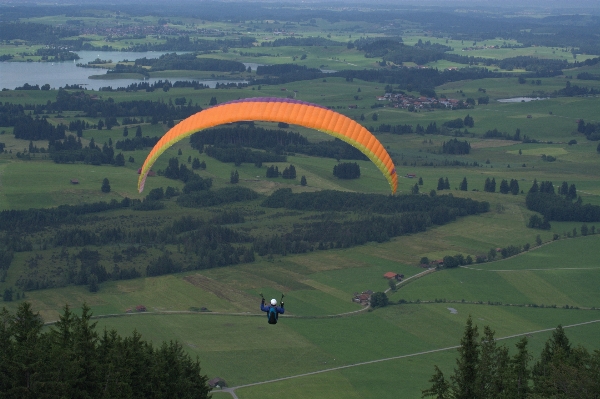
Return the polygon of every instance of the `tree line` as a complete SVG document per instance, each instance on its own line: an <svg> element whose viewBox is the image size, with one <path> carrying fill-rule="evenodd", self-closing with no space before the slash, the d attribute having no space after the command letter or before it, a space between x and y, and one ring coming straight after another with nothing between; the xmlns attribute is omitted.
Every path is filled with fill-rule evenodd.
<svg viewBox="0 0 600 399"><path fill-rule="evenodd" d="M200 151L204 150L207 154L220 160L229 159L222 162L235 162L236 157L246 159L241 162L256 163L259 157L262 162L283 162L287 159L273 160L265 159L264 153L251 153L239 147L249 147L266 150L278 156L288 153L301 153L306 155L341 159L348 159L367 160L366 156L352 146L338 139L313 143L309 142L308 139L296 132L290 132L279 129L267 129L253 126L253 124L239 124L230 126L203 130L191 136L190 141L192 147ZM221 155L217 148L229 150L225 154ZM207 146L212 146L210 151Z"/></svg>
<svg viewBox="0 0 600 399"><path fill-rule="evenodd" d="M458 349L458 356L455 369L448 380L438 365L434 366L434 373L429 382L433 385L422 391L422 397L449 398L563 398L567 399L585 397L594 398L600 396L600 352L596 350L592 353L582 346L574 347L570 342L563 328L560 324L546 342L538 358L534 359L528 347L529 341L527 337L523 337L516 343L516 353L511 357L508 348L504 345L498 345L494 331L488 326L484 326L483 333L480 339L478 326L473 326L472 319L469 315Z"/></svg>
<svg viewBox="0 0 600 399"><path fill-rule="evenodd" d="M234 72L232 71L242 72L246 71L244 64L238 61L214 59L215 58L198 58L196 53L179 54L173 53L168 53L156 58L149 59L145 57L134 61L134 68L145 67L150 67L150 71L179 70L217 71L228 72Z"/></svg>
<svg viewBox="0 0 600 399"><path fill-rule="evenodd" d="M208 377L202 375L199 360L193 360L178 342L164 342L155 346L135 331L129 336L123 337L114 330L97 333L90 308L86 304L82 305L81 315L77 315L66 304L57 322L49 328L44 328L44 321L38 313L34 313L30 303L22 302L13 315L4 308L0 313L0 392L7 397L29 397L144 398L180 397L185 398L209 398Z"/></svg>
<svg viewBox="0 0 600 399"><path fill-rule="evenodd" d="M543 181L539 183L535 180L526 197L526 205L527 209L541 213L545 219L552 221L567 221L590 222L596 222L600 221L600 206L589 204L583 204L581 197L576 194L576 186L571 184L565 193L565 187L569 185L566 181L561 186L557 194L551 181Z"/></svg>

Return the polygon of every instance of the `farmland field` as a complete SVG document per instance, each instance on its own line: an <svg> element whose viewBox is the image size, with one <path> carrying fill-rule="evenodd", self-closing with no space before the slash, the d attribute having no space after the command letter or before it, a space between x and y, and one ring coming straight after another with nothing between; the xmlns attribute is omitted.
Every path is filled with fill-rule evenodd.
<svg viewBox="0 0 600 399"><path fill-rule="evenodd" d="M556 326L564 325L573 346L582 345L591 351L600 349L600 267L597 260L600 243L600 219L552 219L542 228L532 228L532 216L545 217L527 207L526 198L535 181L548 187L575 186L571 202L593 209L600 205L600 149L597 132L600 127L600 59L589 42L569 45L532 44L528 29L522 28L510 38L475 37L445 25L445 10L435 14L436 32L410 13L383 23L362 9L326 10L316 18L309 7L295 5L286 10L286 20L262 9L251 15L227 19L191 15L138 15L130 7L119 13L91 8L80 14L29 15L20 21L79 33L54 39L96 51L164 51L164 45L203 59L238 61L253 65L244 71L168 69L149 72L151 78L169 79L158 87L120 88L120 79L144 76L134 73L96 75L114 89L0 90L0 286L6 308L14 312L22 300L29 301L51 329L66 303L78 312L84 302L92 309L97 333L113 329L125 337L136 331L155 344L177 340L192 357L200 359L203 375L224 378L240 399L277 398L420 398L437 364L448 377L455 367L456 351L469 315L480 330L488 324L511 352L521 336L528 336L530 353L536 359ZM189 139L177 142L155 161L143 193L137 193L138 171L152 146L138 144L132 151L122 149L123 140L160 137L194 110L253 96L307 101L343 114L370 130L391 156L399 179L396 196L424 204L439 196L440 208L405 211L328 209L320 203L271 203L264 201L283 188L306 197L330 189L330 195L371 194L373 201L385 200L391 189L378 167L368 160L343 159L339 149L321 157L286 148L282 133L297 133L319 148L333 149L333 137L307 127L260 121L235 121L226 125L241 137L252 127L279 130L276 148L251 148L277 162L238 158L243 148L238 141L223 150L238 151L232 162L221 162L205 148L193 149ZM0 41L0 54L6 62L51 62L39 54L61 50L29 40L11 38ZM56 140L41 139L18 123L25 121L64 127L79 159L59 157ZM392 218L404 229L417 214L426 221L423 228L396 235L391 228L361 241L360 232ZM284 293L286 310L276 326L269 325L259 307L261 297L281 299ZM246 85L213 88L170 85L182 76L197 79L247 80ZM390 304L373 309L352 299L364 292L385 292ZM361 177L345 180L332 174L340 162L357 162ZM300 72L275 72L258 75L254 65L297 64ZM470 215L462 207L443 205L462 198L477 201L486 211ZM388 56L409 56L413 50L440 52L423 62L418 57L395 65ZM267 168L276 166L280 173L293 164L296 178L267 177ZM434 267L444 257L467 259L458 267ZM489 9L489 15L507 17L507 35L518 15ZM405 276L396 287L382 276L389 271ZM480 57L470 65L453 61L456 55ZM504 70L495 65L507 60L527 66ZM446 149L451 141L469 150L460 154ZM431 221L439 210L450 217L444 222ZM231 393L214 389L213 398L229 398ZM517 189L502 194L499 187L508 182ZM402 106L393 95L409 100L413 107ZM491 178L497 184L492 193L485 190ZM198 191L189 180L208 184ZM544 22L544 15L522 19ZM206 202L184 202L195 195ZM89 157L95 151L110 160ZM582 27L594 19L582 16ZM471 13L460 9L460 20Z"/></svg>

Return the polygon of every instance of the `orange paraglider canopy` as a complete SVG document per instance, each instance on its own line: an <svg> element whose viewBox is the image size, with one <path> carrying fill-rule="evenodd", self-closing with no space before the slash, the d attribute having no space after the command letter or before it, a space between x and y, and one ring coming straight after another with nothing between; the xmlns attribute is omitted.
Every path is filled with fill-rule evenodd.
<svg viewBox="0 0 600 399"><path fill-rule="evenodd" d="M146 177L151 167L159 156L173 144L194 133L204 129L228 123L243 121L258 121L281 122L298 125L321 131L347 142L365 154L379 169L387 179L393 194L397 188L397 174L392 160L382 144L364 127L348 117L321 106L297 100L265 97L237 100L221 104L197 113L185 119L168 131L152 149L141 168L138 183L139 193L143 191Z"/></svg>

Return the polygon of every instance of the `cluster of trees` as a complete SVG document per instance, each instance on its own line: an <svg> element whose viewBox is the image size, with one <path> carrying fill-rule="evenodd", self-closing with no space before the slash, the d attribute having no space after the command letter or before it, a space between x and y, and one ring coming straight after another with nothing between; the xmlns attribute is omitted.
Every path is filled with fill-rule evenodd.
<svg viewBox="0 0 600 399"><path fill-rule="evenodd" d="M351 194L329 191L293 194L290 189L279 189L262 203L263 206L276 208L283 207L290 209L329 212L319 216L321 220L310 224L296 226L292 232L255 240L254 249L259 255L297 253L301 253L313 250L325 250L333 248L345 248L370 242L385 242L394 237L424 231L433 224L441 225L454 220L457 216L483 212L489 208L489 204L466 201L449 196L441 196L434 198L426 196L405 196L401 199L381 195ZM331 211L351 211L370 216L362 217L357 220L339 222ZM371 215L378 212L381 216Z"/></svg>
<svg viewBox="0 0 600 399"><path fill-rule="evenodd" d="M574 185L569 186L565 193L565 188L569 184L565 182L560 186L559 193L555 193L553 184L549 181L544 181L538 184L537 180L535 180L526 197L526 203L527 209L540 213L543 217L549 221L566 221L595 222L600 221L600 206L589 204L583 204L581 197L576 195L576 189ZM575 197L578 197L574 202Z"/></svg>
<svg viewBox="0 0 600 399"><path fill-rule="evenodd" d="M534 73L527 76L544 77L549 77L561 75L563 69L570 68L569 64L567 60L551 59L546 59L530 56L518 56L500 60L496 60L494 63L504 70L522 69Z"/></svg>
<svg viewBox="0 0 600 399"><path fill-rule="evenodd" d="M447 177L445 179L441 177L438 180L437 189L438 191L443 190L448 190L450 189L450 185L449 181Z"/></svg>
<svg viewBox="0 0 600 399"><path fill-rule="evenodd" d="M341 159L367 160L364 154L355 148L339 139L314 143L309 142L306 138L298 133L294 132L256 127L251 123L243 123L231 126L204 130L193 135L190 139L191 146L202 152L203 148L206 152L215 151L214 147L225 148L251 147L268 151L279 156L285 153L301 153L306 155ZM286 159L277 160L267 160L256 154L251 157L258 158L263 162L282 162ZM246 162L255 163L258 159L250 159ZM207 146L211 146L214 148L209 151Z"/></svg>
<svg viewBox="0 0 600 399"><path fill-rule="evenodd" d="M588 72L585 72L577 74L576 78L579 80L600 80L600 76L598 75L592 74Z"/></svg>
<svg viewBox="0 0 600 399"><path fill-rule="evenodd" d="M14 121L14 126L13 133L16 139L33 140L35 141L40 140L57 140L64 139L67 126L61 123L55 126L50 123L44 118L39 118L39 115L34 118L28 115L25 115Z"/></svg>
<svg viewBox="0 0 600 399"><path fill-rule="evenodd" d="M407 212L430 212L434 225L439 221L443 224L455 219L456 217L489 212L489 203L476 201L466 198L457 198L451 195L435 196L391 196L372 194L349 193L330 190L325 190L317 192L295 194L289 189L279 189L263 201L262 206L273 208L284 208L288 209L325 212L330 211L351 211L365 213L389 214Z"/></svg>
<svg viewBox="0 0 600 399"><path fill-rule="evenodd" d="M144 137L136 135L133 139L125 138L127 139L117 141L114 148L124 151L130 151L141 150L145 148L152 147L159 141L160 137L157 136L153 137ZM140 129L140 135L141 133L141 127Z"/></svg>
<svg viewBox="0 0 600 399"><path fill-rule="evenodd" d="M0 313L0 390L6 397L40 397L53 396L98 398L102 397L127 398L153 398L171 396L186 398L208 398L210 391L206 376L202 375L199 360L192 360L179 342L164 342L156 347L143 339L135 330L131 336L123 337L113 330L98 333L89 307L84 303L80 317L66 305L58 321L49 328L44 328L44 321L38 313L34 313L30 304L23 301L13 315L4 308Z"/></svg>
<svg viewBox="0 0 600 399"><path fill-rule="evenodd" d="M148 42L131 44L122 50L126 51L137 52L160 51L177 51L200 52L207 52L225 49L232 47L237 48L243 47L247 48L252 47L256 39L245 35L235 39L226 39L208 40L196 38L192 39L186 34L174 37L166 36L166 43L157 42L153 43ZM98 48L87 42L81 45L81 50L97 50ZM104 51L119 51L110 46Z"/></svg>
<svg viewBox="0 0 600 399"><path fill-rule="evenodd" d="M584 86L572 85L570 81L567 81L565 86L566 87L555 92L555 94L561 96L565 96L569 97L578 96L595 95L600 93L600 90L593 87L589 88Z"/></svg>
<svg viewBox="0 0 600 399"><path fill-rule="evenodd" d="M455 138L443 143L442 146L442 153L449 154L460 155L469 154L471 149L470 143L466 141L462 141L462 142Z"/></svg>
<svg viewBox="0 0 600 399"><path fill-rule="evenodd" d="M492 129L494 130L489 130L484 133L483 137L486 138L503 139L508 140L519 141L523 140L524 143L525 141L524 137L522 140L521 135L521 130L517 128L514 134L499 131L497 128Z"/></svg>
<svg viewBox="0 0 600 399"><path fill-rule="evenodd" d="M279 76L294 75L304 75L307 73L313 73L322 74L320 69L312 68L307 68L306 66L294 64L276 64L272 65L259 65L256 69L256 74L260 76L263 75L275 75Z"/></svg>
<svg viewBox="0 0 600 399"><path fill-rule="evenodd" d="M284 168L284 170L282 173L282 178L287 179L295 179L296 177L296 170L294 166L295 165L290 164L289 167Z"/></svg>
<svg viewBox="0 0 600 399"><path fill-rule="evenodd" d="M577 131L585 135L588 140L596 141L600 140L600 123L596 123L590 122L586 124L584 120L580 119L578 123ZM600 148L600 143L599 146Z"/></svg>
<svg viewBox="0 0 600 399"><path fill-rule="evenodd" d="M505 194L512 193L510 194L517 195L520 191L518 181L515 179L511 179L509 184L508 180L503 179L500 184L499 191L500 193ZM496 183L495 178L490 179L488 176L484 184L484 191L487 192L492 192L492 193L496 191Z"/></svg>
<svg viewBox="0 0 600 399"><path fill-rule="evenodd" d="M272 47L293 46L297 47L324 46L343 46L344 43L337 41L331 40L327 38L317 37L288 37L284 38L276 39L273 41L263 41L261 44L262 47Z"/></svg>
<svg viewBox="0 0 600 399"><path fill-rule="evenodd" d="M233 163L237 166L239 166L243 163L251 163L259 167L265 162L284 162L287 160L286 156L267 151L257 151L237 145L225 145L221 146L207 146L203 148L205 154L222 162L229 162Z"/></svg>
<svg viewBox="0 0 600 399"><path fill-rule="evenodd" d="M474 120L470 115L466 115L464 119L459 118L449 121L443 123L443 126L448 128L455 129L460 129L466 126L469 127L474 127Z"/></svg>
<svg viewBox="0 0 600 399"><path fill-rule="evenodd" d="M234 246L235 243L252 243L254 238L221 225L244 222L244 217L238 212L222 212L208 220L186 217L180 218L165 226L152 228L142 227L138 228L106 227L95 229L82 223L82 227L63 227L54 229L52 239L44 241L44 248L62 248L60 254L53 254L48 261L41 256L33 257L26 262L29 267L17 280L16 286L25 291L70 285L87 285L90 291L97 291L101 283L108 280L116 280L140 277L144 271L149 275L156 275L186 270L217 267L227 265L254 261L254 254L250 248L244 245ZM149 264L145 270L120 266L121 261L131 261L133 257L147 252L143 246L151 246L158 243L176 245L186 254L196 254L195 258L186 257L186 264L175 260L170 252L165 250ZM214 197L226 202L238 199L246 194L243 200L248 200L248 189L236 190L222 189ZM116 244L130 245L125 249L108 254L86 248L91 245L98 246ZM108 261L114 264L112 271L107 270L103 265ZM83 248L78 252L72 254L66 249L72 247ZM45 273L39 273L39 267L45 265ZM146 202L158 202L158 198ZM209 203L203 206L215 205Z"/></svg>
<svg viewBox="0 0 600 399"><path fill-rule="evenodd" d="M600 393L600 352L596 351L591 353L582 346L573 347L565 333L563 327L559 325L545 344L538 359L530 366L533 357L528 348L529 341L527 337L521 338L516 345L516 353L511 357L507 346L497 344L494 332L489 326L485 326L480 340L478 327L473 325L472 319L469 315L459 348L454 371L448 380L438 366L434 366L435 371L430 380L431 387L422 391L422 397L449 398L555 398L564 398L597 397Z"/></svg>
<svg viewBox="0 0 600 399"><path fill-rule="evenodd" d="M237 61L208 58L198 58L196 53L177 54L175 53L168 53L156 58L147 59L146 57L140 59L136 59L134 63L134 68L150 67L150 71L179 70L214 71L231 72L244 72L246 68L243 63ZM118 64L118 66L123 64Z"/></svg>
<svg viewBox="0 0 600 399"><path fill-rule="evenodd" d="M266 168L266 177L269 178L276 178L280 176L280 173L277 165L272 165Z"/></svg>
<svg viewBox="0 0 600 399"><path fill-rule="evenodd" d="M189 103L186 105L176 105L170 102L166 103L161 101L141 100L136 100L116 102L111 98L105 100L99 99L84 91L79 91L71 92L60 88L57 94L56 101L44 106L45 111L59 112L68 110L75 111L82 111L89 117L94 117L101 115L106 118L111 117L147 117L151 118L151 123L164 122L183 119L202 110L200 106Z"/></svg>
<svg viewBox="0 0 600 399"><path fill-rule="evenodd" d="M87 147L83 147L80 138L75 139L73 136L69 136L63 141L49 141L49 146L48 151L52 160L56 163L68 163L83 162L87 164L97 165L104 164L113 164L117 166L124 166L125 162L124 156L120 153L115 156L115 152L110 139L108 144L104 143L102 147L98 146L92 137Z"/></svg>
<svg viewBox="0 0 600 399"><path fill-rule="evenodd" d="M343 162L333 166L333 175L340 179L355 179L360 177L360 167L356 162L352 163Z"/></svg>

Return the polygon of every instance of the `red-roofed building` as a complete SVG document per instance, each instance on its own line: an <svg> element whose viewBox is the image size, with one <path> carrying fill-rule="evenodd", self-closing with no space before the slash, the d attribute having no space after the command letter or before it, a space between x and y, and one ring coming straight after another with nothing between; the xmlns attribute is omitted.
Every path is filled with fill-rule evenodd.
<svg viewBox="0 0 600 399"><path fill-rule="evenodd" d="M400 281L401 281L404 276L405 275L395 273L393 272L388 272L384 274L384 278L392 280L393 279Z"/></svg>

